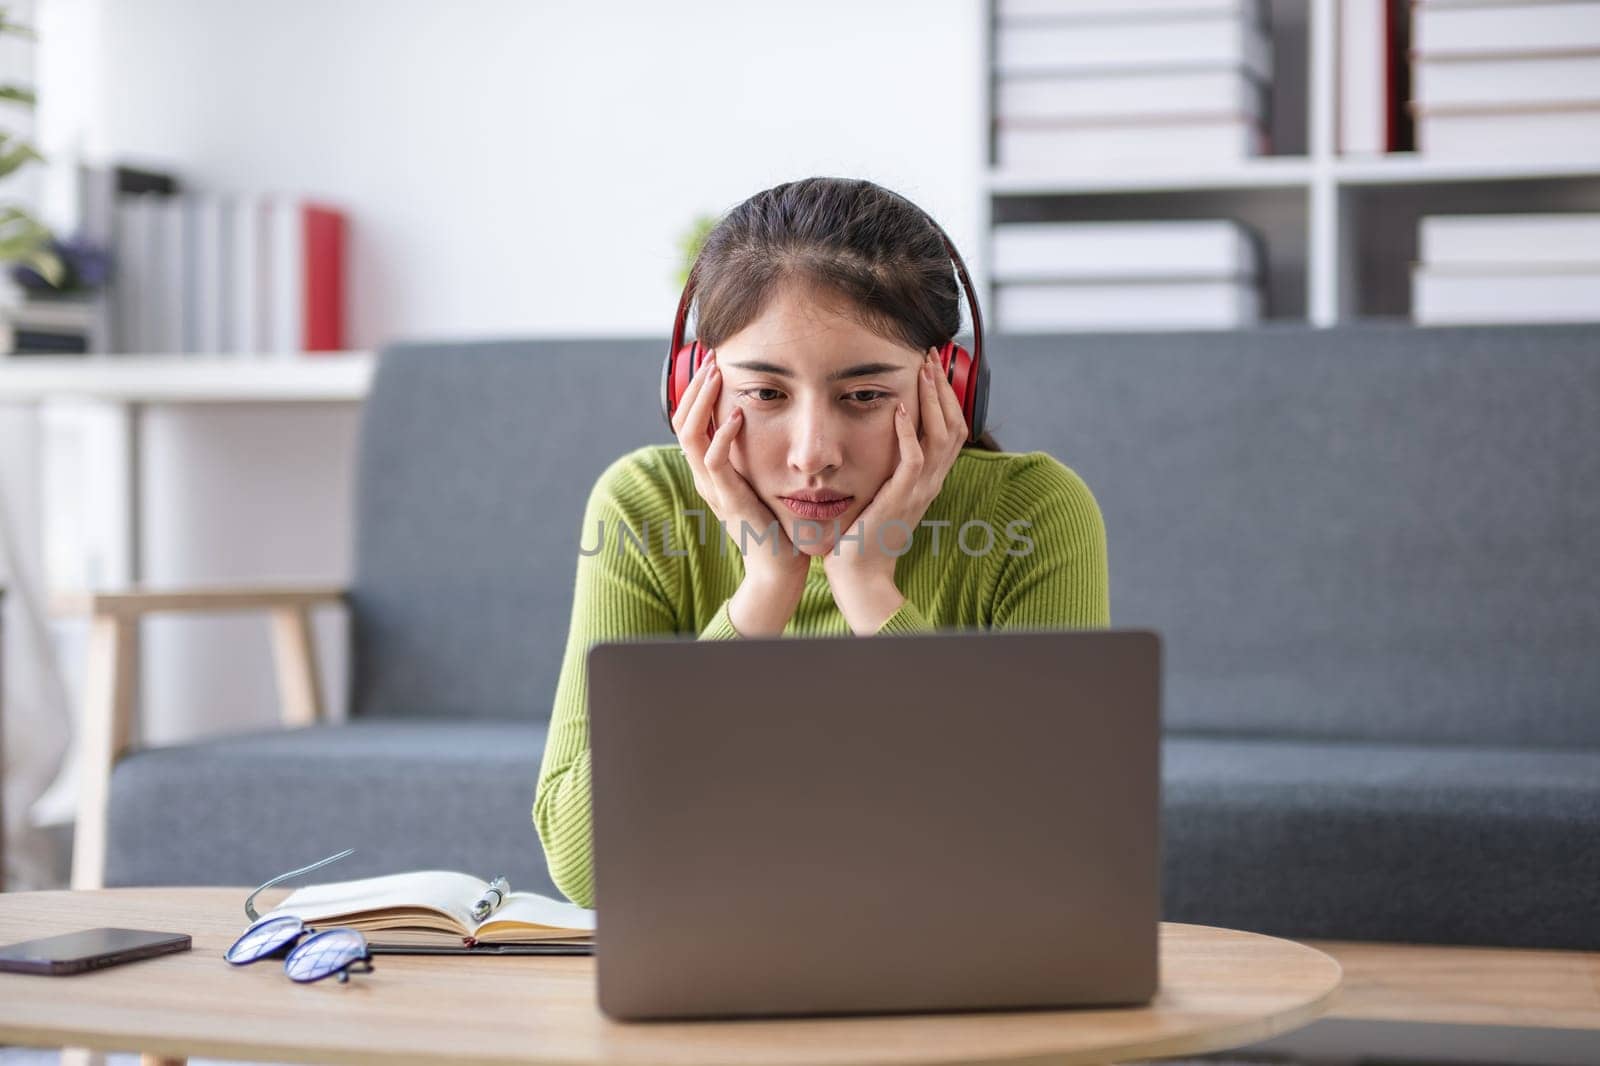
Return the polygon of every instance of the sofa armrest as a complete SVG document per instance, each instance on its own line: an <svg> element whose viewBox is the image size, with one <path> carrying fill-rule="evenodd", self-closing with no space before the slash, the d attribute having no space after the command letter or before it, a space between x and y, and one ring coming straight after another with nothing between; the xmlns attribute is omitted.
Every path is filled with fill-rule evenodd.
<svg viewBox="0 0 1600 1066"><path fill-rule="evenodd" d="M279 685L281 722L287 727L309 726L322 718L323 706L314 653L310 620L312 607L343 603L345 591L333 586L251 587L101 591L57 597L54 606L58 614L88 614L90 622L89 655L78 734L79 797L74 838L72 888L79 889L103 887L110 778L114 765L132 746L138 681L139 622L148 614L180 612L199 613L258 611L268 614Z"/></svg>

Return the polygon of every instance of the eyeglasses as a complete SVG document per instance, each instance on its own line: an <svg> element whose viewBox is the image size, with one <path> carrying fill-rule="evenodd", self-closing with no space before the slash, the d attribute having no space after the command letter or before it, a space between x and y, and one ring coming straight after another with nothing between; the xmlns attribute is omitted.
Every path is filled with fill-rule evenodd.
<svg viewBox="0 0 1600 1066"><path fill-rule="evenodd" d="M334 975L342 983L346 983L350 972L372 972L371 952L365 937L358 929L339 927L317 931L292 914L263 918L249 927L225 953L226 960L233 965L244 965L287 952L284 964L285 974L297 982L308 983Z"/></svg>
<svg viewBox="0 0 1600 1066"><path fill-rule="evenodd" d="M285 953L284 972L294 981L305 983L335 975L340 983L346 983L350 973L372 972L371 951L364 935L357 929L340 927L317 931L295 915L259 916L253 905L254 898L264 889L352 854L352 848L313 864L278 876L256 888L245 901L245 911L253 923L225 953L226 960L233 965L244 965Z"/></svg>

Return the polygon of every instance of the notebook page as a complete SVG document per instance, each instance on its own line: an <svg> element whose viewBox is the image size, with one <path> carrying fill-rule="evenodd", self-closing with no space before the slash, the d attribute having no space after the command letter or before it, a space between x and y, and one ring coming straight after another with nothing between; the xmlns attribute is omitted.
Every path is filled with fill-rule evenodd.
<svg viewBox="0 0 1600 1066"><path fill-rule="evenodd" d="M430 870L395 874L364 879L308 886L295 891L270 914L293 914L309 922L380 910L428 908L450 915L465 931L476 924L470 913L472 904L487 887L481 879L459 872Z"/></svg>
<svg viewBox="0 0 1600 1066"><path fill-rule="evenodd" d="M503 903L484 922L482 928L502 923L528 925L567 930L593 931L596 927L594 910L582 908L574 904L529 892L512 892Z"/></svg>

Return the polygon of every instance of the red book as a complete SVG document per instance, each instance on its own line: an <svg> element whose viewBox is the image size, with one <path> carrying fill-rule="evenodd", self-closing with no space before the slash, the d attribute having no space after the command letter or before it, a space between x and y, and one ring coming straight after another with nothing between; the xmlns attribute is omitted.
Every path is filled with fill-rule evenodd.
<svg viewBox="0 0 1600 1066"><path fill-rule="evenodd" d="M346 220L340 210L306 202L302 207L304 301L303 305L302 352L337 351L344 349L345 266Z"/></svg>

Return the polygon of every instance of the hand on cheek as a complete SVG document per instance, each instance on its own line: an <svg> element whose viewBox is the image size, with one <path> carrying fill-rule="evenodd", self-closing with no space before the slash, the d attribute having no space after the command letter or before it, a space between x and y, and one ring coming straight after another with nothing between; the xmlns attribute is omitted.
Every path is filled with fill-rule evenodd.
<svg viewBox="0 0 1600 1066"><path fill-rule="evenodd" d="M907 536L915 540L915 532L959 454L966 437L965 420L953 390L930 351L918 372L917 395L897 405L893 416L897 462L889 479L882 485L849 531L853 538L825 556L824 565L836 603L856 633L874 633L903 600L894 582L896 560L908 550Z"/></svg>

